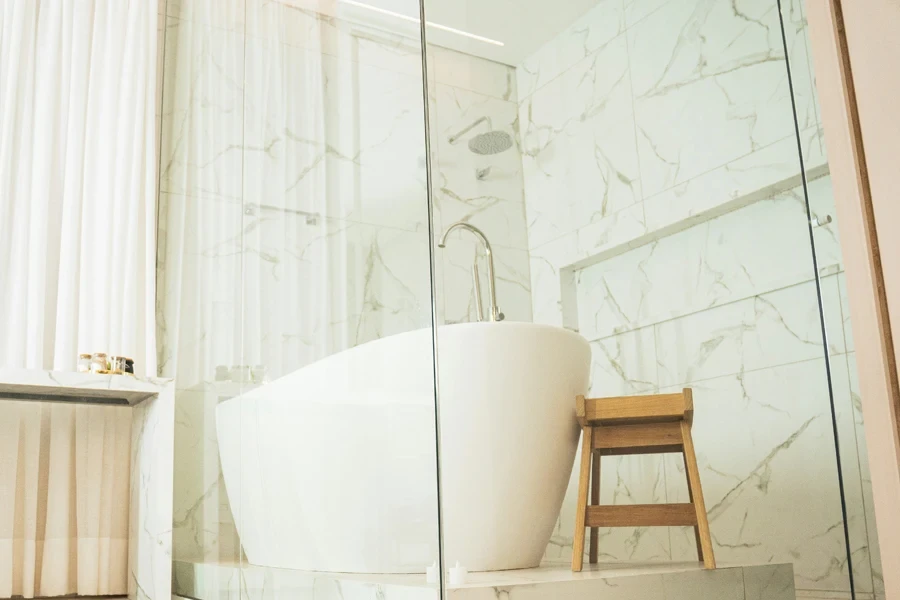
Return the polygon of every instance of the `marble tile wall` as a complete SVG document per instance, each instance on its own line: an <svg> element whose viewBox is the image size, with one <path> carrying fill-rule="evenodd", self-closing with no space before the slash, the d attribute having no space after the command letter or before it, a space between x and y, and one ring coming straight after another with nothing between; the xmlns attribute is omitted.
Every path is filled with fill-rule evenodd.
<svg viewBox="0 0 900 600"><path fill-rule="evenodd" d="M312 11L296 0L168 0L165 13L161 150L157 320L161 372L177 381L174 552L177 560L234 562L240 559L239 543L218 462L214 409L222 396L240 392L241 386L216 383L216 366L264 365L271 380L331 354L376 338L431 325L431 295L421 62L418 40ZM434 230L462 219L484 229L494 245L500 305L509 319L531 320L531 295L514 68L436 47L428 47L431 72L429 108L433 124ZM476 249L473 239L455 235L435 257L438 318L447 324L475 318L470 268ZM465 141L450 145L449 137L484 115L517 141L507 152L486 158L469 152ZM477 170L491 169L480 179Z"/></svg>
<svg viewBox="0 0 900 600"><path fill-rule="evenodd" d="M694 387L697 410L695 434L717 555L724 562L793 561L798 592L812 598L849 591L823 345L786 66L777 3L722 0L599 0L594 8L517 68L534 321L577 328L593 347L593 395L635 394ZM859 410L837 232L835 224L814 229L831 373L839 426L856 590L869 597L882 593ZM835 214L815 93L803 1L782 2L793 83L813 216ZM620 504L686 500L683 467L657 456L613 460L602 471L602 501ZM674 529L603 530L600 553L612 560L689 560L695 551L692 533ZM576 484L573 478L559 523L545 557L551 561L570 561Z"/></svg>
<svg viewBox="0 0 900 600"><path fill-rule="evenodd" d="M173 517L173 486L175 397L173 382L155 379L130 380L124 377L122 382L111 382L112 385L149 391L155 394L132 408L131 471L130 501L128 598L170 598L172 591L172 566L174 546L172 523Z"/></svg>
<svg viewBox="0 0 900 600"><path fill-rule="evenodd" d="M781 560L794 563L797 589L812 595L848 591L848 585L822 334L808 246L792 231L779 232L778 224L788 221L802 228L806 217L792 190L673 235L577 272L578 314L593 348L592 394L598 396L664 392L692 386L696 405L695 438L717 555L720 561L742 564ZM838 419L856 590L868 595L883 593L871 502L851 335L845 324L846 300L841 298L843 272L840 263L819 263L833 392ZM610 459L602 473L603 503L686 502L687 498L682 464L656 457ZM696 550L691 530L615 529L602 532L601 554L615 560L690 560ZM768 271L721 249L710 251L709 240L739 240L744 231L770 231L765 243L773 245L786 272L794 266L798 277L791 283L763 278ZM557 531L546 554L549 561L570 559L576 485L573 477ZM682 265L703 266L714 255L719 262L717 272L752 278L758 288L717 277L686 279L688 285L675 285L654 275L668 271L682 273ZM836 239L834 224L815 230L820 259L825 259ZM813 206L831 203L830 181L826 178L812 182ZM645 307L636 317L608 309L616 305ZM806 278L801 276L803 263L808 265ZM672 292L691 290L688 297Z"/></svg>
<svg viewBox="0 0 900 600"><path fill-rule="evenodd" d="M799 184L799 164L793 132L792 111L775 2L750 5L725 1L599 0L593 9L516 69L523 148L523 169L535 320L575 326L573 317L564 313L557 281L561 270L591 260L617 247L642 245L650 238L724 212L761 194L764 198L773 186L783 191ZM788 20L788 40L799 106L802 140L808 168L822 168L825 162L808 63L805 21L799 2L785 3Z"/></svg>

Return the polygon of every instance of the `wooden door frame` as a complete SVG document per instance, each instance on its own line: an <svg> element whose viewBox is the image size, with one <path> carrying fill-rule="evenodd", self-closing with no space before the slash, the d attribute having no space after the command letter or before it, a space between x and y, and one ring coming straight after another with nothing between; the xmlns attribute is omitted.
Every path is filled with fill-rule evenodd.
<svg viewBox="0 0 900 600"><path fill-rule="evenodd" d="M891 327L891 317L876 227L876 217L853 76L851 48L848 43L844 17L845 0L807 0L807 13L818 90L841 236L841 247L846 269L847 286L857 359L877 525L886 595L889 599L900 598L900 495L900 382Z"/></svg>

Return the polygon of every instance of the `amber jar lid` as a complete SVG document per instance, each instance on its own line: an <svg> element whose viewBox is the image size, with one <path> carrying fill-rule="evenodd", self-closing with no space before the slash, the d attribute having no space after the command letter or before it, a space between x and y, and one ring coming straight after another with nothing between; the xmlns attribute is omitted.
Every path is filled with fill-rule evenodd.
<svg viewBox="0 0 900 600"><path fill-rule="evenodd" d="M79 360L80 359L88 359L92 357L92 354L88 353L82 353L78 355Z"/></svg>

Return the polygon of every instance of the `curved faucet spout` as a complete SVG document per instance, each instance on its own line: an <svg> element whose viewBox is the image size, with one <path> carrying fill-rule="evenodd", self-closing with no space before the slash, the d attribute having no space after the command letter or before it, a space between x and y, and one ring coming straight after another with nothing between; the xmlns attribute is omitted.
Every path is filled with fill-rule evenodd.
<svg viewBox="0 0 900 600"><path fill-rule="evenodd" d="M481 242L487 253L490 253L491 247L486 235L478 228L473 225L462 221L458 221L450 225L444 232L438 245L441 248L445 248L447 239L450 233L456 229L466 229L473 233Z"/></svg>
<svg viewBox="0 0 900 600"><path fill-rule="evenodd" d="M481 243L484 249L487 260L488 272L488 276L489 298L491 306L490 311L490 321L501 321L506 317L501 313L497 304L495 276L493 256L491 246L485 234L478 228L461 220L450 225L444 232L438 244L438 248L445 248L447 239L450 233L456 229L463 229L467 230L475 236ZM474 273L477 278L477 266ZM476 295L478 292L476 285Z"/></svg>

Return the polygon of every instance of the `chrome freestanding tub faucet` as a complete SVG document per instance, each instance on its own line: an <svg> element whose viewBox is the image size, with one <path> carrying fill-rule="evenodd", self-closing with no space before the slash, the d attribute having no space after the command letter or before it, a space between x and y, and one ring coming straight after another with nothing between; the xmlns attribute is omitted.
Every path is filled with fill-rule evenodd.
<svg viewBox="0 0 900 600"><path fill-rule="evenodd" d="M488 286L490 306L489 322L502 321L505 317L498 307L497 303L494 264L491 246L485 234L477 227L462 221L458 221L450 225L444 232L438 245L439 248L445 248L448 236L454 230L459 228L468 230L480 241L484 249L487 260L488 274ZM480 294L477 264L473 264L473 279L475 283L476 304L478 319L482 319L480 307Z"/></svg>

